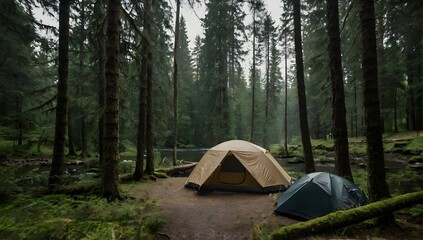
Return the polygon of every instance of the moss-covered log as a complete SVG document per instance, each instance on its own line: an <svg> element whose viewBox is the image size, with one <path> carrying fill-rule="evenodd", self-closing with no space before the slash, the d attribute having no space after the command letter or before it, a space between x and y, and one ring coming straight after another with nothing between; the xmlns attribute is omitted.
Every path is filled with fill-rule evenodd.
<svg viewBox="0 0 423 240"><path fill-rule="evenodd" d="M420 192L409 193L369 204L364 206L351 209L338 211L315 219L283 227L277 230L271 234L271 239L289 239L300 238L328 232L341 228L356 224L385 214L394 212L404 208L410 207L416 204L423 204L423 191L418 191Z"/></svg>
<svg viewBox="0 0 423 240"><path fill-rule="evenodd" d="M170 176L174 176L176 173L180 172L184 172L190 170L191 170L198 164L196 163L190 163L185 165L175 166L170 168L160 169L156 171L161 172L168 174L166 175Z"/></svg>

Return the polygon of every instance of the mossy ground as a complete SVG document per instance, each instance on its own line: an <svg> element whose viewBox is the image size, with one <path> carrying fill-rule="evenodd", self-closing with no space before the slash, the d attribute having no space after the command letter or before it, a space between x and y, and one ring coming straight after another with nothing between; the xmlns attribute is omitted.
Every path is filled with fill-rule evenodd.
<svg viewBox="0 0 423 240"><path fill-rule="evenodd" d="M414 163L420 163L420 156L407 155L401 156L402 150L406 153L419 152L423 151L423 136L414 132L407 133L393 134L386 136L387 141L384 142L385 153L388 154L387 158L396 158L391 160L397 162L401 162L402 168L398 169L387 170L387 180L392 195L395 196L409 192L419 191L423 190L423 174L420 170L409 167L407 162ZM341 229L330 234L321 235L305 238L309 239L371 239L420 239L423 234L422 221L423 223L423 205L419 204L410 208L404 209L395 213L398 226L387 229L376 226L370 221L346 228ZM312 140L314 156L317 163L325 163L333 161L333 153L328 149L333 148L333 140ZM270 239L270 233L282 226L274 222L264 221L254 227L254 239ZM350 155L366 157L366 144L364 138L354 139L356 138L349 139ZM367 184L367 172L365 168L353 167L353 175L355 183L361 187L366 194L368 193ZM293 178L297 179L306 174L302 171L298 171L298 167L289 164L284 167ZM272 150L275 155L281 155L281 145L273 146ZM395 150L396 145L401 145L402 149L395 155L388 155ZM402 144L394 144L399 140ZM300 155L294 153L297 157ZM404 139L406 140L404 145Z"/></svg>
<svg viewBox="0 0 423 240"><path fill-rule="evenodd" d="M11 167L0 166L0 239L148 239L154 239L167 220L157 211L156 203L149 201L147 197L135 197L130 195L130 189L134 187L135 183L120 184L123 192L127 199L121 202L109 203L96 195L98 184L96 175L68 176L66 190L62 190L68 195L58 194L49 194L46 187L48 174L42 173L42 168L23 171L19 166ZM51 146L41 145L40 150L34 141L26 142L22 146L18 146L15 140L0 140L0 165L5 159L39 157L46 157L51 156ZM423 175L417 171L408 167L401 170L387 173L387 178L392 194L397 195L405 192L422 190ZM405 209L396 213L400 227L414 233L421 233L421 224L423 217L423 205L417 205L409 209ZM368 236L375 237L384 236L388 234L377 228L368 229L358 226L346 229L331 236L341 237ZM331 149L334 145L332 140L324 141L313 141L315 155L321 161L325 162L330 160ZM273 229L281 226L276 222L270 223L265 221L255 226L255 239L266 239ZM365 169L356 168L353 172L355 182L367 193L367 173ZM350 139L350 146L351 154L364 155L366 147L363 139ZM419 150L423 147L423 137L419 137L408 139L406 148L414 151ZM87 169L98 168L98 161L97 157L85 158L81 167ZM123 173L130 173L134 170L135 162L129 161L120 163L119 169ZM298 179L306 173L286 167L286 169L293 178ZM290 155L302 156L302 148L293 144L290 148ZM385 152L391 152L394 147L393 142L385 142ZM125 154L129 156L134 156L134 146L127 146ZM155 161L157 167L166 167L168 163L160 161ZM272 153L280 151L281 147L276 145L271 148ZM153 183L142 183L143 189L148 190ZM41 133L35 133L27 139L36 139ZM82 159L67 157L67 162ZM312 239L325 239L325 234ZM417 159L416 162L420 161L417 155L410 158ZM389 136L397 140L398 136ZM136 184L138 190L141 184ZM404 134L400 137L409 137Z"/></svg>
<svg viewBox="0 0 423 240"><path fill-rule="evenodd" d="M126 200L118 202L107 202L106 200L95 195L86 195L82 194L76 195L50 194L38 197L34 196L22 195L7 204L0 205L0 239L155 239L156 235L164 225L166 221L158 212L153 211L155 204L147 199L141 199L130 196L128 191L132 186L132 184L122 184L121 189Z"/></svg>

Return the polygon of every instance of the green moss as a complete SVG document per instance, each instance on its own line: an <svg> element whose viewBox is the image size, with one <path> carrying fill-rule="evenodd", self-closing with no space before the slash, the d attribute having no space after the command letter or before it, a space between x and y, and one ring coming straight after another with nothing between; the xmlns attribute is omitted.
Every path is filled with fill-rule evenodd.
<svg viewBox="0 0 423 240"><path fill-rule="evenodd" d="M94 197L71 197L64 195L48 195L41 198L21 198L17 199L9 205L0 208L0 216L2 216L0 223L0 239L20 239L145 239L141 237L149 235L154 239L154 235L160 230L163 225L164 220L157 216L153 216L145 213L145 202L134 200L126 200L122 202L116 202L108 203L105 199Z"/></svg>
<svg viewBox="0 0 423 240"><path fill-rule="evenodd" d="M393 142L387 142L389 143L384 143L383 145L384 149L384 153L385 152L389 153L393 151L395 147L395 143Z"/></svg>
<svg viewBox="0 0 423 240"><path fill-rule="evenodd" d="M406 147L405 150L416 151L418 151L423 152L423 137L419 137L412 139Z"/></svg>
<svg viewBox="0 0 423 240"><path fill-rule="evenodd" d="M165 174L166 173L156 171L155 173L154 171L154 176L158 178L166 178L170 177Z"/></svg>
<svg viewBox="0 0 423 240"><path fill-rule="evenodd" d="M315 161L316 163L320 163L322 164L334 162L334 160L329 158L326 156L318 156L316 160Z"/></svg>
<svg viewBox="0 0 423 240"><path fill-rule="evenodd" d="M423 163L423 155L419 155L421 156L412 156L409 161L409 163Z"/></svg>
<svg viewBox="0 0 423 240"><path fill-rule="evenodd" d="M323 146L327 148L333 148L334 144L333 139L324 140L322 139L312 139L311 142L313 146L319 146L317 145Z"/></svg>
<svg viewBox="0 0 423 240"><path fill-rule="evenodd" d="M136 165L135 161L128 161L124 160L124 161L119 162L118 166L119 170L119 173L133 173L135 169L135 165Z"/></svg>
<svg viewBox="0 0 423 240"><path fill-rule="evenodd" d="M365 143L363 142L351 142L349 145L349 150L350 154L357 155L365 155L367 152L367 147Z"/></svg>
<svg viewBox="0 0 423 240"><path fill-rule="evenodd" d="M413 169L412 169L408 167L399 171L393 172L387 174L387 180L391 187L391 191L396 192L402 192L419 191L423 189L423 187L421 184L423 181L423 175Z"/></svg>
<svg viewBox="0 0 423 240"><path fill-rule="evenodd" d="M149 214L144 217L142 223L142 229L146 232L153 235L157 233L163 228L166 223L165 219L161 216L157 214Z"/></svg>
<svg viewBox="0 0 423 240"><path fill-rule="evenodd" d="M302 157L303 155L303 151L301 146L297 145L288 145L288 154L285 153L285 149L283 145L281 145L275 144L270 147L270 153L274 156L295 156Z"/></svg>
<svg viewBox="0 0 423 240"><path fill-rule="evenodd" d="M0 143L0 156L2 156L2 158L5 158L10 155L13 154L14 147L14 143L13 141L1 140Z"/></svg>
<svg viewBox="0 0 423 240"><path fill-rule="evenodd" d="M17 193L21 190L20 187L15 180L15 173L16 169L11 167L0 167L0 204L3 203L7 202L15 198Z"/></svg>

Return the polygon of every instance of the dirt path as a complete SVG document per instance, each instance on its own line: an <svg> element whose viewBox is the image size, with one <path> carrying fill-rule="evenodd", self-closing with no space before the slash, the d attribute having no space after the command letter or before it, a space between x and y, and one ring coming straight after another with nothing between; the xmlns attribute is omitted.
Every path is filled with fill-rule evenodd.
<svg viewBox="0 0 423 240"><path fill-rule="evenodd" d="M165 214L168 221L165 227L161 232L165 233L172 239L188 239L192 240L197 239L205 240L210 239L252 239L252 231L253 225L263 221L277 223L278 225L291 224L297 221L272 214L274 201L271 196L265 195L241 193L221 192L213 192L202 195L198 195L192 190L183 188L186 178L170 178L168 179L161 179L152 187L148 191L148 199L156 201Z"/></svg>

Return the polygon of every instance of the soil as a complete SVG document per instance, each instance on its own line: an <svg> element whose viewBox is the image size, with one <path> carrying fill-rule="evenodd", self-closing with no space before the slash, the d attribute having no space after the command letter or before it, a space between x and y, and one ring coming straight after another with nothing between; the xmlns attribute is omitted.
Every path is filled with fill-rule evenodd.
<svg viewBox="0 0 423 240"><path fill-rule="evenodd" d="M132 191L137 198L144 199L156 203L153 212L158 211L164 215L163 218L166 219L166 224L162 230L160 230L158 239L165 239L178 240L180 239L199 240L260 239L253 236L253 229L256 225L265 234L269 234L274 230L284 225L294 224L299 221L283 216L273 214L274 203L277 195L273 194L265 195L261 194L226 192L211 192L204 194L197 194L194 190L190 189L184 188L186 177L182 178L175 178L159 179L155 182L146 186L147 183L135 185ZM421 238L422 229L418 230L404 226L394 227L392 231L387 230L378 233L376 239L408 239L412 240ZM376 234L364 229L356 229L351 233L344 236L335 234L320 235L316 238L313 237L305 239L374 239L370 236Z"/></svg>
<svg viewBox="0 0 423 240"><path fill-rule="evenodd" d="M204 194L197 194L194 190L185 188L184 185L186 178L170 178L168 179L158 179L158 183L153 185L146 192L144 187L142 190L133 189L138 196L147 194L148 199L157 203L159 208L165 215L167 222L163 230L160 231L161 235L167 235L171 239L188 239L193 240L197 239L206 240L211 239L215 240L220 239L253 239L252 230L254 225L262 223L264 220L268 224L289 225L298 221L273 214L274 194L265 195L246 193L222 192L211 192Z"/></svg>

